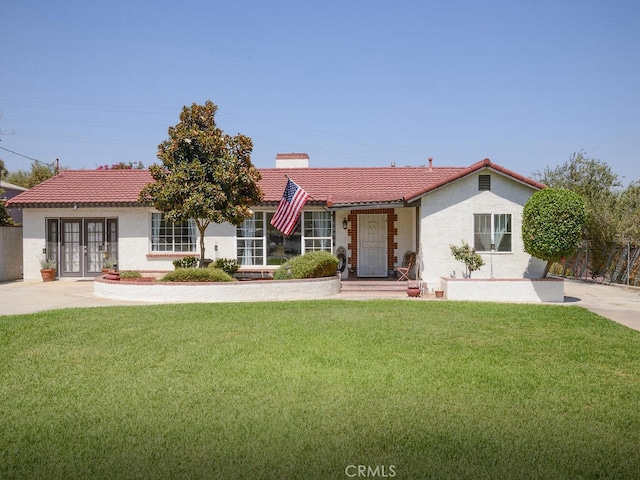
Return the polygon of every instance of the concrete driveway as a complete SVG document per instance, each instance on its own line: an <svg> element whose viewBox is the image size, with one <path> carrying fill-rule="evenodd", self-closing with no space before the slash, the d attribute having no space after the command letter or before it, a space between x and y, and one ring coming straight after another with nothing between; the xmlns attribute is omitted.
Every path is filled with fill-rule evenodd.
<svg viewBox="0 0 640 480"><path fill-rule="evenodd" d="M143 305L149 303L140 301L124 301L101 298L93 295L93 279L69 280L65 279L52 282L28 281L4 282L0 283L0 315L22 314L54 309L84 307L97 307L119 305ZM580 306L635 330L640 330L640 289L605 285L569 280L565 280L565 305L575 305ZM339 294L330 298L341 299L361 299L370 298L372 292L363 292L354 296L354 291L347 294ZM407 298L405 292L375 292L375 298Z"/></svg>

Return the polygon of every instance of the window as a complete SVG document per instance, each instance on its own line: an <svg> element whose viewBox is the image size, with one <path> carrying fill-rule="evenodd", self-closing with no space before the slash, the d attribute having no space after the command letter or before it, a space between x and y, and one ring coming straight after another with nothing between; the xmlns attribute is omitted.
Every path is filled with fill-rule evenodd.
<svg viewBox="0 0 640 480"><path fill-rule="evenodd" d="M151 252L192 252L196 251L196 228L195 221L191 219L187 221L177 222L172 222L166 219L163 213L153 213L151 225Z"/></svg>
<svg viewBox="0 0 640 480"><path fill-rule="evenodd" d="M314 251L319 250L331 252L332 236L332 226L331 217L329 213L325 211L312 211L310 212L304 212L304 224L305 246L305 251Z"/></svg>
<svg viewBox="0 0 640 480"><path fill-rule="evenodd" d="M492 250L500 252L512 252L511 214L474 214L474 248L480 252L487 252Z"/></svg>
<svg viewBox="0 0 640 480"><path fill-rule="evenodd" d="M302 214L302 221L290 236L285 236L270 224L275 212L255 212L253 217L244 221L237 229L237 252L238 262L244 266L278 266L284 263L287 259L301 254L308 251L319 250L332 251L332 220L330 212L320 211L309 211Z"/></svg>

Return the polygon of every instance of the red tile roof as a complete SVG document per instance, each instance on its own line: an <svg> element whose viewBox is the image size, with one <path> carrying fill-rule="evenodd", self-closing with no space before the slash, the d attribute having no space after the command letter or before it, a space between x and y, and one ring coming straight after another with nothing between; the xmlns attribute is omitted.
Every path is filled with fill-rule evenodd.
<svg viewBox="0 0 640 480"><path fill-rule="evenodd" d="M145 185L153 180L148 170L62 170L58 175L47 180L27 191L13 198L10 203L14 207L32 208L39 207L67 207L75 205L82 206L134 206L138 204L137 199L139 193Z"/></svg>
<svg viewBox="0 0 640 480"><path fill-rule="evenodd" d="M401 204L412 201L429 192L480 170L489 168L536 189L545 188L542 184L497 165L486 159L467 167L392 167L370 168L319 168L261 169L262 177L260 183L266 204L276 204L282 196L288 176L311 195L311 202L326 204L330 207L384 204ZM139 191L152 179L147 170L67 170L8 201L11 207L26 207L102 206L136 206Z"/></svg>

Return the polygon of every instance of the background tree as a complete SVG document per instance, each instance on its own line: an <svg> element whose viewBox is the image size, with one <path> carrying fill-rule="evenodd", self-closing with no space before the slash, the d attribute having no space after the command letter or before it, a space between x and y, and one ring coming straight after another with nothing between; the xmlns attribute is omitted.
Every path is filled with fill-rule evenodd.
<svg viewBox="0 0 640 480"><path fill-rule="evenodd" d="M98 166L96 170L129 170L136 169L140 170L145 168L142 162L133 163L135 162L119 162L114 164L109 165L107 164Z"/></svg>
<svg viewBox="0 0 640 480"><path fill-rule="evenodd" d="M20 170L8 174L5 180L10 183L27 188L31 188L40 183L56 175L56 170L54 165L44 164L37 162L32 162L30 171Z"/></svg>
<svg viewBox="0 0 640 480"><path fill-rule="evenodd" d="M582 238L586 215L585 203L581 196L574 192L566 189L546 188L535 193L529 199L523 208L522 235L525 251L534 257L548 261L542 277L546 276L552 264L566 257L573 255Z"/></svg>
<svg viewBox="0 0 640 480"><path fill-rule="evenodd" d="M633 182L620 194L617 206L616 216L618 221L618 226L616 229L623 241L629 241L633 244L640 245L640 182Z"/></svg>
<svg viewBox="0 0 640 480"><path fill-rule="evenodd" d="M546 168L543 173L537 172L533 176L549 187L568 189L578 194L584 199L587 213L584 232L584 238L590 241L591 263L591 268L594 275L600 274L604 268L611 243L620 239L620 235L618 230L619 222L617 215L620 183L618 177L607 164L599 160L587 157L584 151L580 151L571 155L568 161L554 169Z"/></svg>
<svg viewBox="0 0 640 480"><path fill-rule="evenodd" d="M217 127L215 120L216 106L209 100L203 105L194 104L182 108L179 123L168 129L169 138L159 145L158 156L163 165L151 165L150 171L155 182L147 185L140 195L140 201L153 205L172 221L183 221L194 219L200 235L201 266L205 257L204 235L207 227L211 222L218 223L228 222L236 226L253 215L250 207L260 202L264 196L258 185L261 175L251 162L252 142L250 138L240 134L229 136Z"/></svg>
<svg viewBox="0 0 640 480"><path fill-rule="evenodd" d="M9 173L3 160L1 158L0 161L0 180L5 180L8 174Z"/></svg>
<svg viewBox="0 0 640 480"><path fill-rule="evenodd" d="M0 226L14 226L15 224L6 207L6 202L3 198L4 194L4 190L0 188Z"/></svg>

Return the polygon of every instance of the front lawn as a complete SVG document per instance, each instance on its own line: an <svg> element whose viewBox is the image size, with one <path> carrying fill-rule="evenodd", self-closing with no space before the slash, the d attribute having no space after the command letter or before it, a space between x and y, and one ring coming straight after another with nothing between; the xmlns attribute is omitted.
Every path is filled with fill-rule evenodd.
<svg viewBox="0 0 640 480"><path fill-rule="evenodd" d="M289 479L358 478L358 473L399 478L503 479L640 478L640 334L577 307L409 301L345 302L331 300L314 302L174 305L63 310L31 315L0 317L0 478L92 478L189 479L206 478Z"/></svg>

